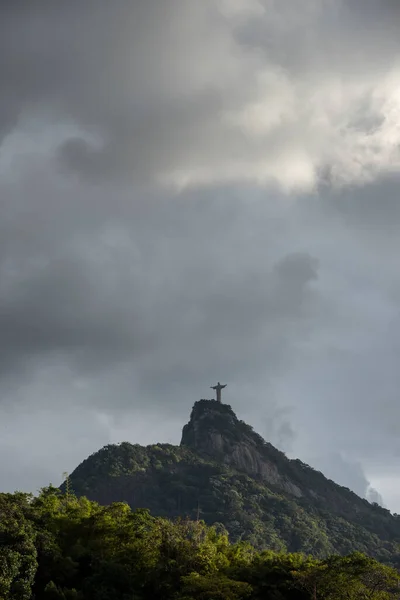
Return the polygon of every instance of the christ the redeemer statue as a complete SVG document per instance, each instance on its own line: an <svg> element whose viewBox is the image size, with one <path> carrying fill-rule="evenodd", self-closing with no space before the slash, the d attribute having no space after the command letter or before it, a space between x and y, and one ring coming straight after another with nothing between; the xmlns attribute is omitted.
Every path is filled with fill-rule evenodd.
<svg viewBox="0 0 400 600"><path fill-rule="evenodd" d="M228 384L223 385L218 382L219 383L215 386L211 386L211 390L212 389L216 390L216 398L218 402L221 402L221 390L228 386L226 385Z"/></svg>

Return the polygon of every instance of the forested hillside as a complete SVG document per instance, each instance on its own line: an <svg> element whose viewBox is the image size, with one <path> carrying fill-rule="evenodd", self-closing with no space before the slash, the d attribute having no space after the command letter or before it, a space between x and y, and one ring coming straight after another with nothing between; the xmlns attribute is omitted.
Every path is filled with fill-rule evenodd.
<svg viewBox="0 0 400 600"><path fill-rule="evenodd" d="M232 541L246 540L259 549L310 553L316 557L323 558L336 553L344 555L354 551L361 551L388 564L399 565L400 518L379 506L359 497L348 489L339 486L299 460L290 460L281 452L266 442L245 423L239 420L229 406L213 401L204 400L195 403L189 423L183 428L182 442L180 446L161 444L144 447L127 443L107 446L87 459L71 474L70 483L77 496L84 495L103 504L124 500L133 508L149 508L154 515L170 518L185 517L193 519L201 518L208 524L226 528Z"/></svg>
<svg viewBox="0 0 400 600"><path fill-rule="evenodd" d="M48 487L36 499L27 494L0 494L0 599L5 600L260 600L356 599L385 600L398 597L400 578L397 571L359 553L345 557L331 556L319 561L300 554L277 553L272 551L258 552L246 543L230 544L225 531L208 528L202 521L179 520L175 522L153 516L146 510L131 511L128 505L119 503L103 507L82 497L78 499L70 494L62 495L58 489Z"/></svg>

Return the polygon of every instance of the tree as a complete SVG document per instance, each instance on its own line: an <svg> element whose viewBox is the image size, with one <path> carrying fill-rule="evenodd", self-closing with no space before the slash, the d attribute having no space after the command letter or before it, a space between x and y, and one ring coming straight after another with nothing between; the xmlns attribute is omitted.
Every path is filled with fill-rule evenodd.
<svg viewBox="0 0 400 600"><path fill-rule="evenodd" d="M30 600L32 588L37 567L37 555L35 545L35 532L31 523L24 517L29 505L30 495L17 493L13 494L0 494L0 598L7 600Z"/></svg>
<svg viewBox="0 0 400 600"><path fill-rule="evenodd" d="M184 600L194 598L197 600L243 600L250 597L252 593L252 587L247 583L233 580L221 574L205 575L201 575L196 572L182 578L182 588L181 595L177 598Z"/></svg>

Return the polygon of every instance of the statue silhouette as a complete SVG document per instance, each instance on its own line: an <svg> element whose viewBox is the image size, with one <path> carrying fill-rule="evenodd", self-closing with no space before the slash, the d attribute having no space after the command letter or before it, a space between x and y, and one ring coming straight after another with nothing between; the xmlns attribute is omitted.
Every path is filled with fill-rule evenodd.
<svg viewBox="0 0 400 600"><path fill-rule="evenodd" d="M228 386L227 385L227 384L222 385L219 381L218 384L215 386L211 386L211 390L212 389L216 390L216 398L218 402L221 402L221 390Z"/></svg>

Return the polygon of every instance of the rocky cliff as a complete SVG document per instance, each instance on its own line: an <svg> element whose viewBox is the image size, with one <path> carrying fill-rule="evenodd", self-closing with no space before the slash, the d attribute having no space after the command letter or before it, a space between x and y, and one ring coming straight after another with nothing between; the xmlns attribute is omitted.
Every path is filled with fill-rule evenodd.
<svg viewBox="0 0 400 600"><path fill-rule="evenodd" d="M371 504L346 488L338 485L302 461L288 459L285 454L267 442L246 423L238 419L231 407L213 400L200 400L194 404L189 422L183 427L181 446L192 450L198 455L216 460L220 463L234 468L249 475L257 480L263 481L275 490L283 492L305 503L309 502L322 508L327 504L333 512L347 518L356 512L363 513L371 508ZM376 510L382 510L386 515L390 512L376 506Z"/></svg>
<svg viewBox="0 0 400 600"><path fill-rule="evenodd" d="M292 482L279 469L275 459L279 458L279 462L289 462L284 455L263 440L249 425L239 420L230 406L213 400L202 400L194 404L189 423L183 427L181 446L187 447L201 455L213 458L222 464L228 465L280 488L296 497L300 498L303 494L299 486Z"/></svg>

